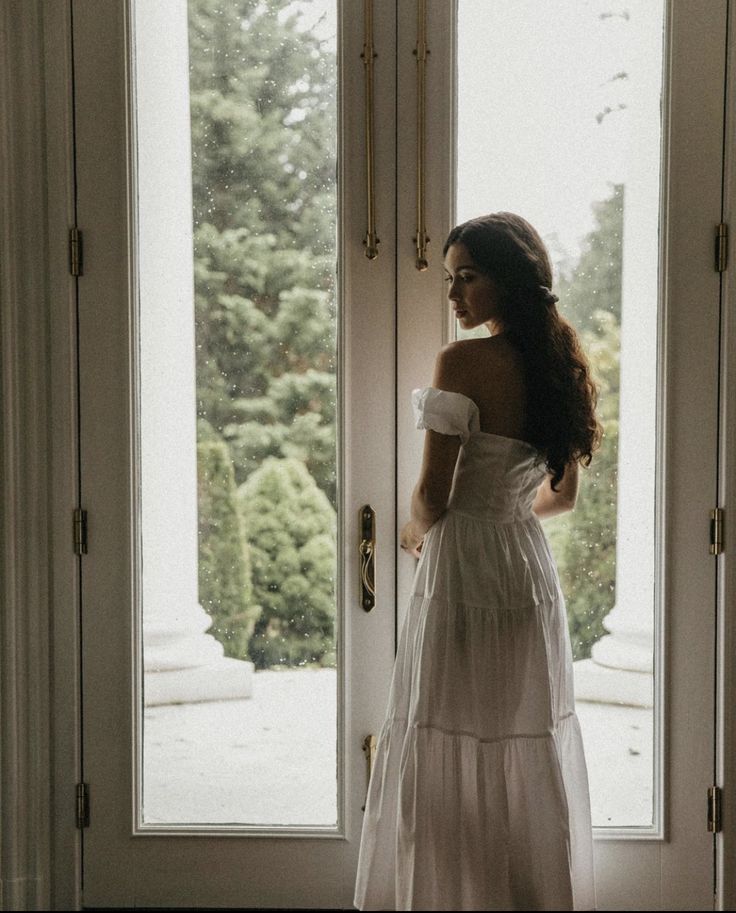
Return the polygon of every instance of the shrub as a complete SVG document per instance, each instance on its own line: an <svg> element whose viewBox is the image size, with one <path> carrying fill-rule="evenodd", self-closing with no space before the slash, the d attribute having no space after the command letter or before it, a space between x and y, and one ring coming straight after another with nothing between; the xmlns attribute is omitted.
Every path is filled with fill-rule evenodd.
<svg viewBox="0 0 736 913"><path fill-rule="evenodd" d="M583 332L583 343L590 357L595 377L600 385L598 412L604 431L601 447L594 455L590 467L580 469L580 488L575 510L554 520L547 530L551 546L558 562L561 586L565 595L573 655L575 660L589 657L594 643L607 633L602 621L615 605L615 570L616 566L619 372L619 326L613 314L598 314L601 335Z"/></svg>
<svg viewBox="0 0 736 913"><path fill-rule="evenodd" d="M248 658L248 646L260 609L254 602L249 550L236 493L233 468L228 448L224 441L202 440L197 446L198 462L199 562L199 599L203 607L214 620L210 633L224 645L226 655L238 658Z"/></svg>
<svg viewBox="0 0 736 913"><path fill-rule="evenodd" d="M270 457L237 491L246 521L246 530L252 554L254 598L263 607L250 642L249 653L258 668L280 665L291 666L312 663L334 666L336 514L326 495L321 491L303 463L297 459Z"/></svg>

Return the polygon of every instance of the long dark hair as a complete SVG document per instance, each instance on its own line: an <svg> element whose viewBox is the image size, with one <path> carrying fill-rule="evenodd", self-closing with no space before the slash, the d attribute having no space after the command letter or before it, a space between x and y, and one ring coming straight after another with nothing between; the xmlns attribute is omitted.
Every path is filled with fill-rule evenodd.
<svg viewBox="0 0 736 913"><path fill-rule="evenodd" d="M508 212L498 212L467 221L452 229L443 248L444 256L452 244L464 244L478 269L495 282L499 290L499 318L504 334L522 354L527 392L525 437L545 455L547 471L552 473L552 489L562 478L566 464L577 460L588 466L601 441L602 427L595 414L598 391L575 329L556 309L557 296L552 293L552 268L548 252L538 232L522 217Z"/></svg>

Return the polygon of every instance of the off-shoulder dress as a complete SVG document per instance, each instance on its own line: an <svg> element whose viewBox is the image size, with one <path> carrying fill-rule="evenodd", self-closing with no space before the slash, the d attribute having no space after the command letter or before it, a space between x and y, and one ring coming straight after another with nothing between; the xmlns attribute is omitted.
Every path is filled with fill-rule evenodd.
<svg viewBox="0 0 736 913"><path fill-rule="evenodd" d="M529 442L480 431L478 405L462 395L425 386L411 394L417 427L462 438L447 510L426 533L399 642L385 720L380 731L364 816L354 903L361 910L595 910L592 836L588 780L583 743L574 703L572 658L564 595L546 536L531 506L545 472L543 457Z"/></svg>

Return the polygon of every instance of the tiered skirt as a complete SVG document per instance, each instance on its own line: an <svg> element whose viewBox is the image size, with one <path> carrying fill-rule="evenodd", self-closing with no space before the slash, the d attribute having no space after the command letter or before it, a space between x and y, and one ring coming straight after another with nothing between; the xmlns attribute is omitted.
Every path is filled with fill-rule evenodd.
<svg viewBox="0 0 736 913"><path fill-rule="evenodd" d="M590 800L582 737L574 705L572 661L564 598L546 538L536 516L500 523L450 510L432 527L425 540L399 642L385 720L381 730L366 805L355 895L358 910L574 910L595 908Z"/></svg>

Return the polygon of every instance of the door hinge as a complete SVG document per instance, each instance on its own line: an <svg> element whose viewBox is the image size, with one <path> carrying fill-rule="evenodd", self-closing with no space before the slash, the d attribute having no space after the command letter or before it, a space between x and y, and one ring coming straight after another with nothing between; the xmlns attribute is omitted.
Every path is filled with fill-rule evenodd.
<svg viewBox="0 0 736 913"><path fill-rule="evenodd" d="M82 276L82 233L77 227L70 228L69 240L70 272L72 276Z"/></svg>
<svg viewBox="0 0 736 913"><path fill-rule="evenodd" d="M90 820L89 797L89 788L88 784L81 782L76 785L76 827L79 829L89 827Z"/></svg>
<svg viewBox="0 0 736 913"><path fill-rule="evenodd" d="M723 536L723 508L716 508L711 510L710 531L710 554L717 555L724 551Z"/></svg>
<svg viewBox="0 0 736 913"><path fill-rule="evenodd" d="M87 511L80 508L76 508L73 513L73 534L74 550L75 554L80 555L87 554L88 550L88 532Z"/></svg>
<svg viewBox="0 0 736 913"><path fill-rule="evenodd" d="M721 223L716 227L715 250L715 267L717 272L723 272L727 269L728 261L728 223Z"/></svg>
<svg viewBox="0 0 736 913"><path fill-rule="evenodd" d="M722 822L721 818L722 812L722 791L720 787L716 786L712 786L708 788L708 803L707 823L708 831L714 833L720 832L722 828Z"/></svg>

